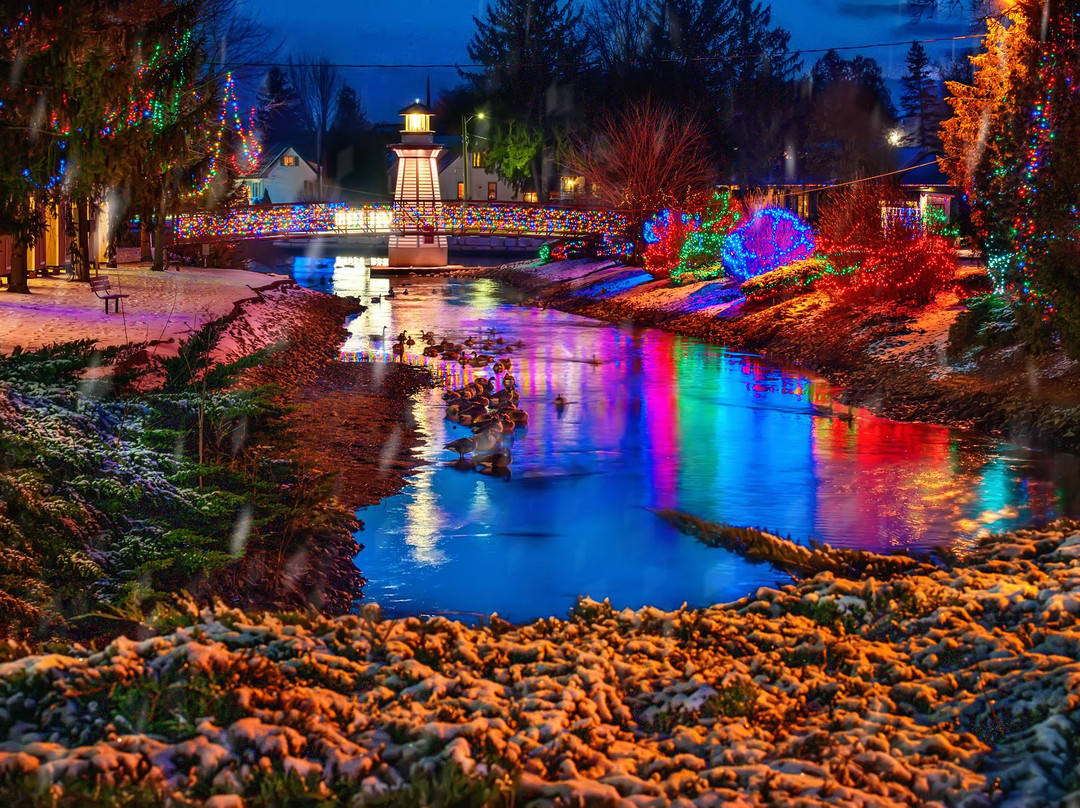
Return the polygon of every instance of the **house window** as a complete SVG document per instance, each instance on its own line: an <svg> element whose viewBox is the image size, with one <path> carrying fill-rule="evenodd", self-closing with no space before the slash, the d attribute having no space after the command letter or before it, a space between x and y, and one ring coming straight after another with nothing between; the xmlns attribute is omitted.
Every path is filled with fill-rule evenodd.
<svg viewBox="0 0 1080 808"><path fill-rule="evenodd" d="M478 151L474 151L472 154L472 168L483 168L483 164L486 157L486 152Z"/></svg>
<svg viewBox="0 0 1080 808"><path fill-rule="evenodd" d="M295 155L287 155L282 158L282 165L288 167L294 167L299 165L299 158Z"/></svg>
<svg viewBox="0 0 1080 808"><path fill-rule="evenodd" d="M524 192L523 201L527 203L538 203L538 193L534 191Z"/></svg>
<svg viewBox="0 0 1080 808"><path fill-rule="evenodd" d="M252 181L250 184L250 202L254 204L260 202L263 196L262 189L262 181Z"/></svg>
<svg viewBox="0 0 1080 808"><path fill-rule="evenodd" d="M497 182L489 182L487 196L488 200L497 200Z"/></svg>
<svg viewBox="0 0 1080 808"><path fill-rule="evenodd" d="M465 188L464 187L464 182L457 182L457 199L461 200L464 199L465 194L464 193Z"/></svg>

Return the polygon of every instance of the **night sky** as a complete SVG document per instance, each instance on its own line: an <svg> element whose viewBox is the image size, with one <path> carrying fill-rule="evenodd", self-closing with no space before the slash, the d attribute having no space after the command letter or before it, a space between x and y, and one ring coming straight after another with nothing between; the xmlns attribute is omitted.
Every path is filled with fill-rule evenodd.
<svg viewBox="0 0 1080 808"><path fill-rule="evenodd" d="M373 0L345 3L335 0L240 0L284 42L281 51L266 56L266 61L285 61L289 54L312 53L342 64L392 63L396 64L467 63L466 44L475 32L472 16L482 14L486 0L405 0L401 2ZM773 20L792 33L791 47L811 49L955 36L970 33L970 24L962 18L935 18L913 23L902 0L772 0ZM425 79L430 72L433 98L441 88L458 83L454 68L399 68L395 69L345 69L346 80L360 91L369 119L376 121L394 120L398 109L425 93ZM877 58L887 78L896 79L903 73L905 46L845 52L846 58L859 53ZM926 45L934 59L948 55L978 41ZM807 70L821 54L805 54L804 65Z"/></svg>

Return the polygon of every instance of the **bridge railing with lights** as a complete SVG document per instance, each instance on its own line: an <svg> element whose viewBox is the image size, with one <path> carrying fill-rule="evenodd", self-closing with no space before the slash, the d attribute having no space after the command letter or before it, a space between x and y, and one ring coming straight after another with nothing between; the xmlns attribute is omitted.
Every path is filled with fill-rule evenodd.
<svg viewBox="0 0 1080 808"><path fill-rule="evenodd" d="M437 202L401 202L354 206L343 203L322 203L257 206L222 212L201 212L177 216L174 239L180 244L247 239L333 235L434 234L468 236L529 236L543 238L581 238L626 239L631 220L623 212L606 209L484 202L441 201Z"/></svg>

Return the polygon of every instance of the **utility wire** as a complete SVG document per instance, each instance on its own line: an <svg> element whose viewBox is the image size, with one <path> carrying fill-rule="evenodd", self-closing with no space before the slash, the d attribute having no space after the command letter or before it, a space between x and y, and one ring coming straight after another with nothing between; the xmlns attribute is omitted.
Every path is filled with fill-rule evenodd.
<svg viewBox="0 0 1080 808"><path fill-rule="evenodd" d="M904 46L917 42L924 44L959 41L984 38L984 34L971 34L952 37L942 37L856 45L800 49L771 54L741 54L725 56L706 56L696 57L687 61L730 61L767 58L796 57L805 54L825 53L829 51L845 51ZM482 69L488 66L478 63L330 63L328 67L347 69L359 68L374 69L459 68L464 69ZM258 62L227 62L232 68L255 67L290 67L290 62L270 61ZM669 58L657 61L677 63L688 60ZM541 64L537 62L521 62L522 66L531 66Z"/></svg>
<svg viewBox="0 0 1080 808"><path fill-rule="evenodd" d="M854 180L817 187L800 191L785 192L785 194L793 196L800 196L843 187L870 181L908 172L916 169L938 164L936 159L924 163L868 177L860 178Z"/></svg>

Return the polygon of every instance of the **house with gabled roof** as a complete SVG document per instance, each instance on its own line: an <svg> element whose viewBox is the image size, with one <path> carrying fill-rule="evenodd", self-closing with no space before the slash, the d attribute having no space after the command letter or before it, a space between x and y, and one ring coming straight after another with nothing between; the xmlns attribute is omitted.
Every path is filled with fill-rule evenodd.
<svg viewBox="0 0 1080 808"><path fill-rule="evenodd" d="M319 171L317 162L305 158L292 144L271 144L263 149L264 157L255 170L240 177L239 182L246 187L249 204L271 203L277 204L313 201L317 197Z"/></svg>

